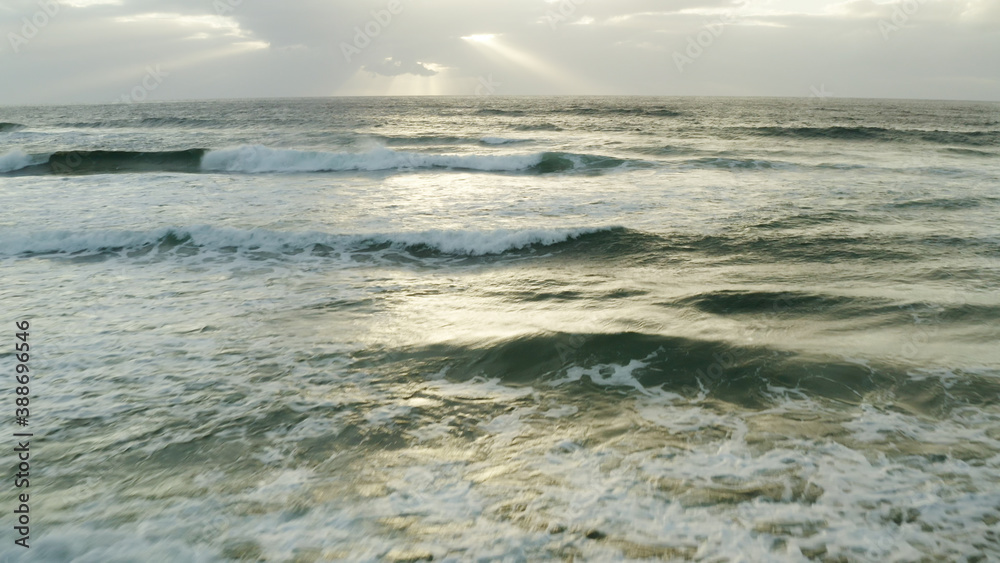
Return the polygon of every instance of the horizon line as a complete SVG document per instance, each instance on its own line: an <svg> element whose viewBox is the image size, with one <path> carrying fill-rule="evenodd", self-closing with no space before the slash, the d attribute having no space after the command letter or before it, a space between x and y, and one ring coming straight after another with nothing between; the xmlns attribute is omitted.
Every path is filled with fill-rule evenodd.
<svg viewBox="0 0 1000 563"><path fill-rule="evenodd" d="M384 99L445 98L505 99L526 98L662 98L687 99L696 98L739 99L806 100L885 101L908 102L943 102L1000 104L1000 100L984 100L949 98L908 98L886 97L818 96L736 95L617 94L510 94L485 96L472 94L381 95L334 95L320 96L271 96L236 98L187 98L145 101L128 103L114 102L57 102L35 103L0 103L0 108L33 107L106 106L122 105L137 106L182 103L198 103L246 101L309 100L386 98Z"/></svg>

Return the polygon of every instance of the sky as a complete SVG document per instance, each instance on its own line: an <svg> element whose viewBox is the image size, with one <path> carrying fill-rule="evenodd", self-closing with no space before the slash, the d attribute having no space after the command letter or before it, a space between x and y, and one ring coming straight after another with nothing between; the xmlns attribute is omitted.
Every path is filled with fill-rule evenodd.
<svg viewBox="0 0 1000 563"><path fill-rule="evenodd" d="M254 0L0 0L0 104L141 102L190 99L372 95L592 95L761 96L950 99L1000 101L1000 0Z"/></svg>

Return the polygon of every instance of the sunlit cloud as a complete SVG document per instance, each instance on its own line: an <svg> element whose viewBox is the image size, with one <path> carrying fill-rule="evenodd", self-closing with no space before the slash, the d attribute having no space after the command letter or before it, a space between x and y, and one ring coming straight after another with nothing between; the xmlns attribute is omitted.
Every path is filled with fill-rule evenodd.
<svg viewBox="0 0 1000 563"><path fill-rule="evenodd" d="M391 57L387 57L377 63L364 65L362 68L367 71L384 76L390 77L408 74L420 76L432 76L440 72L435 68L445 68L440 65L436 65L432 63L426 64L419 61L407 61Z"/></svg>
<svg viewBox="0 0 1000 563"><path fill-rule="evenodd" d="M475 34L461 37L461 39L475 43L491 43L496 39L497 35L493 34Z"/></svg>
<svg viewBox="0 0 1000 563"><path fill-rule="evenodd" d="M244 37L248 34L241 29L240 24L231 17L216 15L185 15L174 13L145 13L134 15L125 16L114 18L117 23L130 24L152 22L159 24L206 28L224 31L228 35L238 37Z"/></svg>

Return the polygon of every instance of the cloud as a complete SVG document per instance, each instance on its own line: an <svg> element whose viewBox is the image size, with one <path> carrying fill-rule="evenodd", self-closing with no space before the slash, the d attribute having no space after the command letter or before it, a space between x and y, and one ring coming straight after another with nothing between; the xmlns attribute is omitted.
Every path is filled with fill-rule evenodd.
<svg viewBox="0 0 1000 563"><path fill-rule="evenodd" d="M40 8L34 0L11 0L0 4L0 62L4 70L0 103L99 102L114 99L134 87L148 65L158 64L171 75L149 99L334 95L344 91L373 93L411 83L428 92L472 95L485 76L502 84L497 94L755 95L809 96L810 87L822 84L842 96L987 99L1000 101L1000 50L996 49L1000 4L995 0L745 0L399 0L397 13L389 13L390 0L286 0L280 3L243 0L67 0L31 38L13 48L8 36L21 34ZM679 72L673 54L684 53L699 36L705 44L696 60ZM709 42L703 32L723 17L733 16ZM462 37L491 34L499 39L492 45L465 41ZM360 33L367 38L362 48L345 58L343 45L354 45Z"/></svg>
<svg viewBox="0 0 1000 563"><path fill-rule="evenodd" d="M403 61L389 57L375 64L367 64L362 67L365 70L380 75L389 77L407 74L422 76L432 76L438 73L418 61Z"/></svg>

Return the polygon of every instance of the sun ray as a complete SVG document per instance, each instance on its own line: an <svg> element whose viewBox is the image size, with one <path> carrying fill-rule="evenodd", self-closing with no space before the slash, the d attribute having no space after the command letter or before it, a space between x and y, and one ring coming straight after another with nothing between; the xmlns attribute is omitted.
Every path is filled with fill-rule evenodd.
<svg viewBox="0 0 1000 563"><path fill-rule="evenodd" d="M583 79L534 55L517 48L501 40L498 34L472 34L461 38L488 56L512 63L549 82L554 83L570 91L593 91L594 89Z"/></svg>

